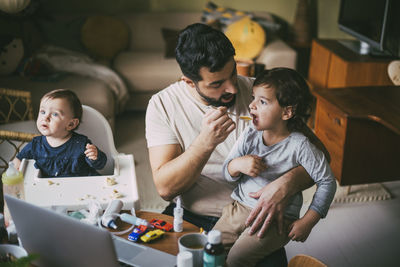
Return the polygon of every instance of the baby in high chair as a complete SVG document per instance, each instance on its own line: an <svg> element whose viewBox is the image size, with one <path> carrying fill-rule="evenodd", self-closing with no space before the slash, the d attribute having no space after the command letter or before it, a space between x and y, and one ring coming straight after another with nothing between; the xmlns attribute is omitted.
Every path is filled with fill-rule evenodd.
<svg viewBox="0 0 400 267"><path fill-rule="evenodd" d="M42 98L40 104L39 112L36 124L41 136L37 136L21 150L13 161L15 166L19 168L22 158L34 159L36 168L41 170L42 177L64 177L100 175L97 171L103 168L107 161L107 157L102 151L92 144L88 137L75 132L81 122L82 114L82 106L80 101L74 92L64 89L58 89L47 93Z"/></svg>

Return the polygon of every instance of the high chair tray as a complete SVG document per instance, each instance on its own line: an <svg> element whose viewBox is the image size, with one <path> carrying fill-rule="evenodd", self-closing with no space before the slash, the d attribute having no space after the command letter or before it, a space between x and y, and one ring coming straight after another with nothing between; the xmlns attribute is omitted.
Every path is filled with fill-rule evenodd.
<svg viewBox="0 0 400 267"><path fill-rule="evenodd" d="M133 162L133 155L129 154L119 154L114 157L115 165L113 175L107 175L80 177L44 178L39 178L39 171L34 166L34 160L23 160L20 168L24 174L24 182L25 200L33 204L44 207L61 207L70 210L78 210L84 208L92 201L96 201L105 209L108 203L115 198L122 200L123 204L123 209L129 210L133 207L138 208L139 200L136 178L135 168ZM115 180L115 184L111 183Z"/></svg>

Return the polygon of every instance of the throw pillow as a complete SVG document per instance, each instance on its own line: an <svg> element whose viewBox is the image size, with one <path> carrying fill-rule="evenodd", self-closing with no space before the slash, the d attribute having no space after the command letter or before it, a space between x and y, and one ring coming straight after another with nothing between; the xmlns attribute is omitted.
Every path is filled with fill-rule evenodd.
<svg viewBox="0 0 400 267"><path fill-rule="evenodd" d="M166 28L162 28L161 30L163 39L164 39L165 45L165 58L175 58L175 49L177 44L179 33L180 31L173 29Z"/></svg>
<svg viewBox="0 0 400 267"><path fill-rule="evenodd" d="M129 28L122 20L109 16L92 16L88 17L81 30L81 38L82 42L90 54L96 58L111 60L116 54L125 49L126 49L129 43Z"/></svg>

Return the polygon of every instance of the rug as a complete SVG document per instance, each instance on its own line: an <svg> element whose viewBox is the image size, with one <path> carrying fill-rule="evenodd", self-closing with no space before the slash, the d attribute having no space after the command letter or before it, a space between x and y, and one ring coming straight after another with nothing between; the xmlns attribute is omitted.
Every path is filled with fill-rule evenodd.
<svg viewBox="0 0 400 267"><path fill-rule="evenodd" d="M366 184L347 186L340 186L337 182L337 189L333 203L341 203L362 202L375 201L386 200L391 199L391 195L389 191L380 183ZM304 191L303 192L303 201L304 205L309 205L316 189L316 185Z"/></svg>

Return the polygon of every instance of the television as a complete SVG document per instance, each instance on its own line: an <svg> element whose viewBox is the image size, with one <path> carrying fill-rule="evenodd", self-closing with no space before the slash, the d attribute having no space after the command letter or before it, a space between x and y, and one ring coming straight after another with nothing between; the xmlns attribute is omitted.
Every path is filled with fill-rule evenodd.
<svg viewBox="0 0 400 267"><path fill-rule="evenodd" d="M356 38L358 40L342 40L341 43L347 47L360 54L366 54L374 56L399 56L400 34L399 25L400 9L399 0L341 0L340 5L338 23L340 30Z"/></svg>

